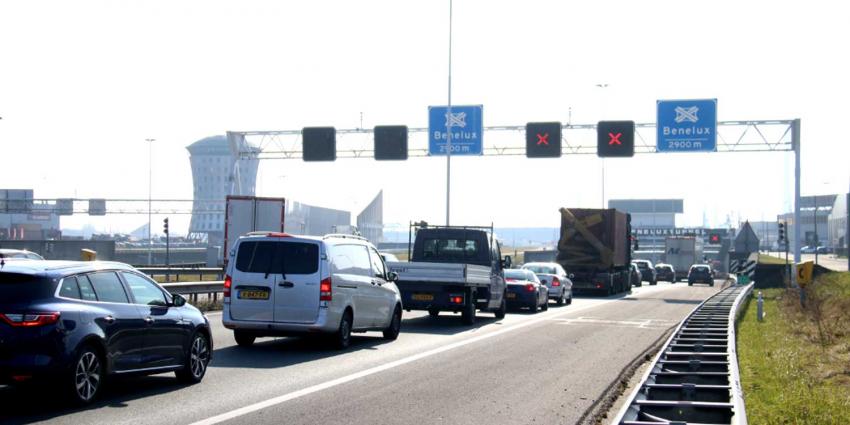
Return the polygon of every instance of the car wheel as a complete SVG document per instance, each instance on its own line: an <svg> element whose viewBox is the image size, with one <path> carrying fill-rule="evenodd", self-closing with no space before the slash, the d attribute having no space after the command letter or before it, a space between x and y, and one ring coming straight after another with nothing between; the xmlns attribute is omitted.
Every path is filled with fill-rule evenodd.
<svg viewBox="0 0 850 425"><path fill-rule="evenodd" d="M688 281L688 286L693 286L693 282L692 281Z"/></svg>
<svg viewBox="0 0 850 425"><path fill-rule="evenodd" d="M175 372L178 380L183 383L194 384L201 382L206 372L208 364L210 360L210 354L209 343L206 336L198 331L193 338L190 347L188 351L184 369Z"/></svg>
<svg viewBox="0 0 850 425"><path fill-rule="evenodd" d="M104 373L103 361L100 354L92 347L87 345L83 347L77 355L73 363L70 375L67 382L68 394L73 403L79 405L86 405L92 402L98 394L103 383Z"/></svg>
<svg viewBox="0 0 850 425"><path fill-rule="evenodd" d="M566 303L567 305L571 305L573 299L572 297L572 293L571 293L569 298L568 298Z"/></svg>
<svg viewBox="0 0 850 425"><path fill-rule="evenodd" d="M563 306L565 303L565 293L562 293L560 297L557 299L557 303L555 303L559 306Z"/></svg>
<svg viewBox="0 0 850 425"><path fill-rule="evenodd" d="M654 280L650 282L650 285L657 285L658 281L656 280Z"/></svg>
<svg viewBox="0 0 850 425"><path fill-rule="evenodd" d="M346 311L340 321L339 327L333 338L334 347L341 350L349 347L351 338L352 321L353 321L352 315L350 311Z"/></svg>
<svg viewBox="0 0 850 425"><path fill-rule="evenodd" d="M466 325L474 325L476 320L476 310L474 302L474 296L470 296L467 300L468 301L462 312L462 322Z"/></svg>
<svg viewBox="0 0 850 425"><path fill-rule="evenodd" d="M429 316L433 318L438 317L440 312L438 311L440 310L433 309L429 309L428 312Z"/></svg>
<svg viewBox="0 0 850 425"><path fill-rule="evenodd" d="M239 347L249 347L253 345L255 341L256 336L249 334L239 330L234 330L234 338Z"/></svg>
<svg viewBox="0 0 850 425"><path fill-rule="evenodd" d="M498 319L502 319L505 317L507 309L507 308L505 296L504 293L502 299L499 309L498 308L495 312L495 317Z"/></svg>
<svg viewBox="0 0 850 425"><path fill-rule="evenodd" d="M537 299L535 299L529 307L529 309L531 312L532 313L536 313L539 311L539 307L538 304L539 300Z"/></svg>
<svg viewBox="0 0 850 425"><path fill-rule="evenodd" d="M396 306L391 322L388 328L383 331L383 335L384 339L389 340L396 340L400 332L402 314L400 306Z"/></svg>
<svg viewBox="0 0 850 425"><path fill-rule="evenodd" d="M548 311L549 306L548 295L547 295L541 307L541 310L544 311Z"/></svg>

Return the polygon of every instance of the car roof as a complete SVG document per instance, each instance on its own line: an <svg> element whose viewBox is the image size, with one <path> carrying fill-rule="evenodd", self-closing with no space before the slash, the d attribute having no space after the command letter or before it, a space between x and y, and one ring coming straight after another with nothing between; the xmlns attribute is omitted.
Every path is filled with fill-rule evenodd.
<svg viewBox="0 0 850 425"><path fill-rule="evenodd" d="M14 273L35 275L51 277L61 277L73 274L103 270L135 270L133 267L124 263L107 261L73 261L51 260L32 260L28 261L17 261L7 262L0 268L0 272L5 273Z"/></svg>
<svg viewBox="0 0 850 425"><path fill-rule="evenodd" d="M277 242L303 242L307 241L320 243L325 242L331 245L335 245L345 243L359 242L368 245L372 244L365 238L360 236L343 234L329 234L322 236L298 235L279 232L264 232L253 232L240 236L239 241L250 240L279 241Z"/></svg>

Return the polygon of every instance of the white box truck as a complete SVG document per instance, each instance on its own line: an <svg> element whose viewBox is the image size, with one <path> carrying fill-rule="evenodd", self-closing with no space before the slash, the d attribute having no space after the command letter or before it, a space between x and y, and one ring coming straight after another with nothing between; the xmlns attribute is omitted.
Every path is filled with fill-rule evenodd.
<svg viewBox="0 0 850 425"><path fill-rule="evenodd" d="M224 248L222 252L221 265L226 266L233 247L239 237L248 233L260 231L273 232L284 232L285 198L275 198L248 196L227 196L226 203L224 234Z"/></svg>
<svg viewBox="0 0 850 425"><path fill-rule="evenodd" d="M701 238L690 236L676 236L666 238L665 243L665 262L673 266L676 280L686 279L691 266L695 264L700 264L704 263L703 242Z"/></svg>

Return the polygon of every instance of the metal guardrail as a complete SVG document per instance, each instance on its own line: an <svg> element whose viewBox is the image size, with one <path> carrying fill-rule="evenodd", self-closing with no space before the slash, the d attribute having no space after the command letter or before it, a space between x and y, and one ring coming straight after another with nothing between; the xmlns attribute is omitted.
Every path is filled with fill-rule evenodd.
<svg viewBox="0 0 850 425"><path fill-rule="evenodd" d="M198 302L198 295L207 294L209 299L214 302L218 302L218 294L223 293L224 285L224 281L204 281L200 282L188 282L166 283L161 284L161 286L172 294L189 295L191 299L190 302Z"/></svg>
<svg viewBox="0 0 850 425"><path fill-rule="evenodd" d="M655 358L650 369L644 376L612 423L622 425L641 425L664 424L678 425L695 424L725 424L746 425L747 421L737 361L735 325L741 312L740 305L752 293L753 283L746 286L732 286L719 292L702 303L685 319L681 322Z"/></svg>
<svg viewBox="0 0 850 425"><path fill-rule="evenodd" d="M216 276L217 280L223 279L224 271L222 268L207 268L209 267L199 268L173 267L168 268L164 267L140 267L136 269L152 277L157 276L163 276L168 275L177 279L181 276L198 276L198 280L203 280L204 276Z"/></svg>

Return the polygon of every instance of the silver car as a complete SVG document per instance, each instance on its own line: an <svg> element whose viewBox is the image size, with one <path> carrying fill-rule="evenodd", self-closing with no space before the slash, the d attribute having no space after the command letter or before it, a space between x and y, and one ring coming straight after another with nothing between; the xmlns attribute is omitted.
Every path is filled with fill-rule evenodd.
<svg viewBox="0 0 850 425"><path fill-rule="evenodd" d="M223 323L226 328L233 330L237 345L250 346L257 337L320 334L330 336L337 348L347 348L352 332L382 331L385 339L393 340L397 338L401 325L402 306L400 293L395 284L398 275L388 271L381 256L372 244L362 237L347 235L328 235L321 238L289 235L284 233L250 234L239 238L231 253L225 279Z"/></svg>
<svg viewBox="0 0 850 425"><path fill-rule="evenodd" d="M572 282L567 276L566 272L560 264L547 262L534 262L525 264L520 268L534 272L538 277L541 284L545 285L548 289L548 298L556 301L557 305L571 304L572 300Z"/></svg>

